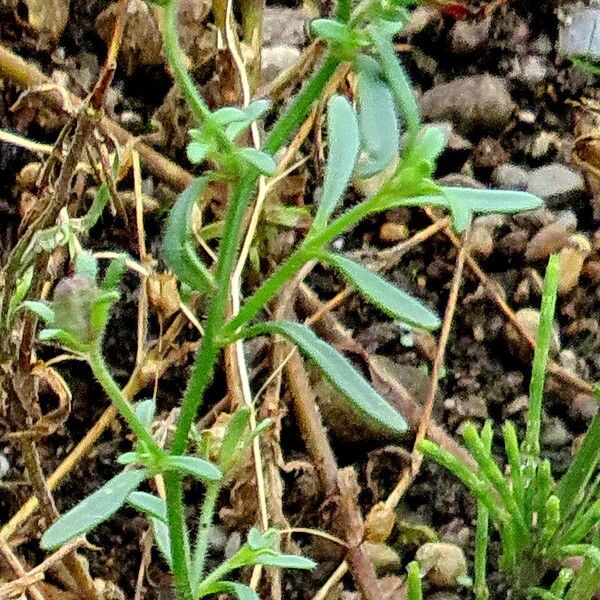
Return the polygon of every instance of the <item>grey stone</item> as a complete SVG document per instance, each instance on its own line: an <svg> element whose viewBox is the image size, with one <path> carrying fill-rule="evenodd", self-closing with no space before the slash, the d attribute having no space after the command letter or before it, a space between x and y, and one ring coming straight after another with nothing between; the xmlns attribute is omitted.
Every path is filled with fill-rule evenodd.
<svg viewBox="0 0 600 600"><path fill-rule="evenodd" d="M281 45L302 46L306 42L307 24L307 19L303 10L298 9L275 7L267 7L264 12L263 29L263 46L276 46Z"/></svg>
<svg viewBox="0 0 600 600"><path fill-rule="evenodd" d="M584 56L593 60L600 60L600 8L586 7L580 7L573 12L562 27L560 31L559 40L559 52L564 56Z"/></svg>
<svg viewBox="0 0 600 600"><path fill-rule="evenodd" d="M553 163L531 171L529 177L527 191L541 198L546 202L546 206L550 208L561 208L567 206L581 198L585 189L585 182L583 176L579 172L559 163Z"/></svg>
<svg viewBox="0 0 600 600"><path fill-rule="evenodd" d="M546 78L548 71L548 65L546 59L539 56L531 55L523 58L520 64L520 68L519 79L529 86L535 86L542 82Z"/></svg>
<svg viewBox="0 0 600 600"><path fill-rule="evenodd" d="M487 18L481 21L456 21L450 33L452 52L456 54L469 54L480 48L487 40L489 36L491 22L491 18Z"/></svg>
<svg viewBox="0 0 600 600"><path fill-rule="evenodd" d="M296 46L280 45L279 46L267 47L262 50L262 79L263 83L268 83L274 80L283 72L289 68L297 61L300 56L300 51Z"/></svg>
<svg viewBox="0 0 600 600"><path fill-rule="evenodd" d="M527 188L529 180L529 173L525 168L511 163L506 163L497 167L493 173L493 180L496 186L502 189L523 190Z"/></svg>
<svg viewBox="0 0 600 600"><path fill-rule="evenodd" d="M451 121L462 135L483 134L498 132L506 126L513 112L514 104L507 87L504 79L487 74L458 78L446 83L435 86L424 94L421 101L424 117L431 121Z"/></svg>

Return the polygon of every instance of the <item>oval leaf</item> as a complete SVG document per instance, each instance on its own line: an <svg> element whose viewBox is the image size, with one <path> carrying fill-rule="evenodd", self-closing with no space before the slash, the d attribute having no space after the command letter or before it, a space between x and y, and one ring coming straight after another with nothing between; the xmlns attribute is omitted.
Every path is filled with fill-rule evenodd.
<svg viewBox="0 0 600 600"><path fill-rule="evenodd" d="M288 554L259 554L255 560L255 564L259 564L272 567L292 569L309 570L316 568L316 563L310 559L300 556Z"/></svg>
<svg viewBox="0 0 600 600"><path fill-rule="evenodd" d="M128 495L127 502L128 504L137 510L149 516L164 522L167 522L167 510L165 501L155 495L145 492L135 491Z"/></svg>
<svg viewBox="0 0 600 600"><path fill-rule="evenodd" d="M45 550L52 550L89 531L115 514L125 503L129 495L147 478L148 474L146 470L135 470L122 472L110 480L100 488L58 519L43 535L40 542L40 547Z"/></svg>
<svg viewBox="0 0 600 600"><path fill-rule="evenodd" d="M198 164L202 162L207 156L210 150L210 146L200 142L194 141L189 143L186 150L187 157L189 161L193 164Z"/></svg>
<svg viewBox="0 0 600 600"><path fill-rule="evenodd" d="M361 294L391 317L427 330L434 330L440 327L440 320L436 314L415 298L358 263L339 255L331 254L325 254L324 259L335 268L359 290Z"/></svg>
<svg viewBox="0 0 600 600"><path fill-rule="evenodd" d="M155 541L158 548L169 567L172 569L172 560L170 536L168 525L164 522L155 518L150 518L151 522Z"/></svg>
<svg viewBox="0 0 600 600"><path fill-rule="evenodd" d="M165 458L164 464L167 469L180 471L204 481L219 481L222 477L222 473L216 466L209 462L200 458L193 456L169 456Z"/></svg>
<svg viewBox="0 0 600 600"><path fill-rule="evenodd" d="M370 177L381 171L398 155L400 134L394 99L386 82L381 78L379 65L372 59L362 55L357 62L358 68L358 117L362 146L365 154L360 157L356 170L356 176L363 178Z"/></svg>
<svg viewBox="0 0 600 600"><path fill-rule="evenodd" d="M335 387L347 397L354 407L384 427L398 433L404 433L407 429L407 424L405 420L381 395L377 393L349 361L328 344L316 336L312 330L305 326L297 323L285 321L274 321L254 326L241 332L246 337L268 333L278 333L288 338L293 342L320 367L323 372Z"/></svg>
<svg viewBox="0 0 600 600"><path fill-rule="evenodd" d="M318 207L313 226L317 230L325 227L331 215L340 201L347 187L357 159L359 144L359 138L358 123L355 111L346 98L337 94L329 100L327 112L328 148L329 148L322 196Z"/></svg>
<svg viewBox="0 0 600 600"><path fill-rule="evenodd" d="M209 595L218 594L225 592L228 592L235 595L238 600L260 600L260 598L253 589L245 585L238 583L226 581L221 581L211 585L203 591L201 597Z"/></svg>
<svg viewBox="0 0 600 600"><path fill-rule="evenodd" d="M263 175L271 175L275 172L277 167L273 157L266 153L253 148L247 147L239 150L237 154L246 162L257 168Z"/></svg>
<svg viewBox="0 0 600 600"><path fill-rule="evenodd" d="M47 304L41 301L24 301L20 306L34 313L38 317L46 324L51 324L54 322L55 316L54 312L51 307Z"/></svg>
<svg viewBox="0 0 600 600"><path fill-rule="evenodd" d="M207 292L214 290L215 285L213 276L195 253L193 237L190 227L192 209L198 197L206 185L208 180L202 178L198 178L180 194L168 216L165 234L162 247L163 258L168 266L182 282L188 285L194 290Z"/></svg>

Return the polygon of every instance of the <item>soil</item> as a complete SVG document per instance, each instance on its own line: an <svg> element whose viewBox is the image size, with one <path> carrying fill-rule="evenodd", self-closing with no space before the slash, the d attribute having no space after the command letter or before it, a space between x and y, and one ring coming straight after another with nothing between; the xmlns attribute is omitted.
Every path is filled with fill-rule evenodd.
<svg viewBox="0 0 600 600"><path fill-rule="evenodd" d="M500 186L508 167L521 167L522 187L529 186L536 168L566 164L571 170L549 190L544 208L530 215L475 221L471 253L513 311L539 307L541 279L549 252L567 247L575 233L583 234L589 246L570 287L559 299L556 318L561 350L553 358L589 383L600 379L599 329L600 233L593 181L572 155L580 135L600 136L589 104L600 100L597 79L558 54L559 27L572 5L555 1L532 3L499 0L471 4L472 13L462 20L433 8L419 7L411 32L398 39L399 49L420 97L441 93L434 106L435 120L449 122L454 138L440 160L438 175L471 185ZM507 330L507 318L468 267L464 275L434 413L435 422L458 441L464 421L492 419L497 431L507 417L521 427L526 413L530 359L526 345ZM98 32L97 17L111 5L110 0L72 0L68 21L58 37L27 24L31 2L0 1L0 42L83 98L98 76L107 49ZM381 575L400 577L420 545L436 539L463 547L472 573L475 507L463 486L437 466L426 462L397 509L398 524L387 544L398 553L398 562ZM120 64L107 99L107 114L135 135L143 135L159 151L189 169L184 150L188 116L172 93L169 74L160 59ZM128 599L134 596L141 561L145 564L140 597L149 600L174 598L168 571L155 549L149 563L142 557L146 521L128 508L87 536L94 548L85 551L93 576L116 583ZM353 294L333 313L369 353L428 374L437 342L428 335L410 333ZM355 466L361 488L360 503L364 512L391 492L405 466L412 439L390 441L366 428L359 439L349 440L335 423L327 423L339 466ZM284 512L292 527L322 527L327 509L291 409L283 416L281 439ZM441 231L402 255L387 274L391 280L444 314L458 251ZM38 444L44 473L52 473L108 406L83 362L64 362L58 365L73 394L70 412L63 426ZM595 401L572 386L553 378L547 386L543 453L552 460L555 478L565 471L573 447L595 410ZM60 512L71 507L119 470L113 459L132 445L126 430L116 420L53 495ZM48 108L41 90L26 97L26 108L12 109L23 90L8 79L0 79L0 128L52 145L66 119ZM342 250L373 257L431 224L431 219L418 209L397 211L373 218L337 242ZM26 164L40 160L38 154L0 141L0 265L17 240L25 196L16 176ZM136 360L139 279L132 275L125 278L123 294L107 333L106 356L119 382L125 384ZM223 493L214 540L214 560L239 542L256 510L254 496L237 490L246 506L241 508L235 494ZM18 443L6 436L0 446L11 467L0 484L0 513L6 522L31 495ZM284 575L283 598L311 599L340 561L335 550L300 536L300 546L319 558L320 566L313 575ZM139 255L135 222L107 212L93 229L85 245L94 250L120 250ZM144 169L144 191L156 201L144 216L148 252L157 257L164 214L175 191ZM261 274L253 271L245 284L248 292L302 233L270 227L260 247ZM191 355L185 355L159 379L158 410L164 419L176 406L190 369ZM315 191L310 183L322 168L311 137L301 150L309 159L300 177L291 181L288 202L311 205ZM215 73L228 73L222 56L213 54L193 65L194 75L214 106L228 94L215 83ZM14 549L31 566L43 559L37 544L42 519L36 512L16 531ZM464 97L464 81L482 75L494 75L512 103L505 119L498 98ZM324 302L343 289L342 281L320 267L306 281ZM271 371L266 348L251 344L248 350L256 391ZM493 600L507 597L506 583L496 564L497 539L493 538L490 580ZM470 589L456 587L441 591L427 583L426 599L472 599ZM218 373L206 411L226 394L223 372ZM163 330L154 306L148 322L148 340L157 340ZM328 598L353 598L353 581L349 575ZM469 103L489 103L486 116L468 115ZM535 234L557 222L558 226L532 250ZM16 430L8 409L1 420L3 433ZM39 359L47 360L57 354L55 347L39 347ZM120 192L133 189L131 176L119 183ZM52 407L53 394L43 389L40 400ZM182 336L189 342L198 338L190 325ZM430 382L425 376L414 394L425 393ZM186 490L192 508L201 490ZM458 94L461 115L451 105L452 93ZM460 87L454 92L439 87L450 82ZM210 212L218 218L221 207L215 202ZM84 189L94 184L90 178L81 180ZM139 397L153 394L151 385ZM501 122L489 117L496 110Z"/></svg>

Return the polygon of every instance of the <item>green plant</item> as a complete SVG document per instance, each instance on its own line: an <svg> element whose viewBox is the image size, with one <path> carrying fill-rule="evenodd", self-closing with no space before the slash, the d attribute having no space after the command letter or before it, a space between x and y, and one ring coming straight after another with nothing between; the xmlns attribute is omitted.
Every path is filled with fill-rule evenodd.
<svg viewBox="0 0 600 600"><path fill-rule="evenodd" d="M480 468L476 474L459 460L431 441L424 441L419 445L422 453L448 469L463 482L477 499L478 511L475 556L475 592L478 600L489 598L485 578L488 538L488 520L499 530L502 551L501 566L509 574L513 597L564 598L570 600L589 600L598 589L600 502L597 498L600 478L591 481L600 457L600 418L595 417L567 471L558 483L554 483L550 462L540 456L540 437L544 384L553 323L560 266L558 256L551 256L544 283L541 312L531 376L527 425L524 440L519 447L516 429L511 422L505 422L503 429L504 447L509 472L506 476L492 457L492 423L486 422L480 434L472 423L467 424L463 433L464 442ZM583 557L583 566L575 575L567 570L561 572L549 590L539 587L543 579L570 557Z"/></svg>
<svg viewBox="0 0 600 600"><path fill-rule="evenodd" d="M208 304L202 341L187 385L171 446L164 451L153 439L150 428L155 408L149 399L130 406L110 374L102 354L103 337L112 304L118 299L117 285L123 261L112 262L102 283L98 283L96 263L85 253L79 253L75 275L58 284L51 306L33 301L24 303L51 326L39 334L43 340L55 340L86 358L96 378L137 437L137 446L117 461L130 466L58 520L42 537L43 548L54 548L91 529L128 503L150 517L157 544L173 573L179 600L191 600L226 590L244 599L257 597L249 587L225 579L233 570L256 563L281 568L310 568L314 564L306 558L276 552L277 532L251 529L244 547L209 574L205 573L208 533L221 487L255 437L269 423L263 422L251 431L249 408L239 408L232 417L215 461L189 450L189 440L222 349L228 344L257 335L282 335L298 346L348 398L364 414L401 435L407 428L404 418L377 393L347 359L302 324L284 321L264 321L251 323L308 261L317 260L329 265L390 317L430 330L438 328L440 320L430 309L361 265L329 250L330 243L368 216L400 206L436 206L450 210L456 231L467 230L474 213L512 212L537 208L541 201L527 193L440 187L433 179L436 161L446 141L438 128L422 126L419 109L407 77L395 53L392 38L407 21L406 2L364 0L353 9L349 0L339 0L337 18L315 20L312 31L328 42L328 51L322 65L272 127L261 149L238 146L238 137L271 108L265 101L256 101L243 108L223 107L211 113L187 71L177 35L177 0L160 0L164 10L164 48L172 72L198 124L190 133L188 157L194 164L208 160L213 166L181 193L167 218L162 257L184 287L206 296ZM337 94L327 102L328 155L324 182L310 231L300 245L242 305L238 312L228 317L231 278L237 262L243 225L258 179L275 171L274 155L306 117L339 65L347 61L358 76L358 112L346 98ZM215 269L208 268L197 254L190 224L191 209L209 182L216 180L228 182L229 193ZM353 177L368 177L381 172L391 164L398 165L376 193L341 213L337 212ZM195 541L184 518L183 476L200 479L206 487ZM160 474L164 477L167 501L138 490L143 481ZM400 122L405 124L402 150L400 156Z"/></svg>

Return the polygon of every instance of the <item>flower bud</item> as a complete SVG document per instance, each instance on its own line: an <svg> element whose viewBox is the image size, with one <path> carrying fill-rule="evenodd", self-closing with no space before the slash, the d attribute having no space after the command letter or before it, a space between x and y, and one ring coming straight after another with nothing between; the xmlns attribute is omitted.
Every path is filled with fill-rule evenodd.
<svg viewBox="0 0 600 600"><path fill-rule="evenodd" d="M55 289L52 306L55 313L54 326L69 333L85 344L90 343L98 333L91 324L91 311L100 294L96 281L84 275L74 275L60 280Z"/></svg>

